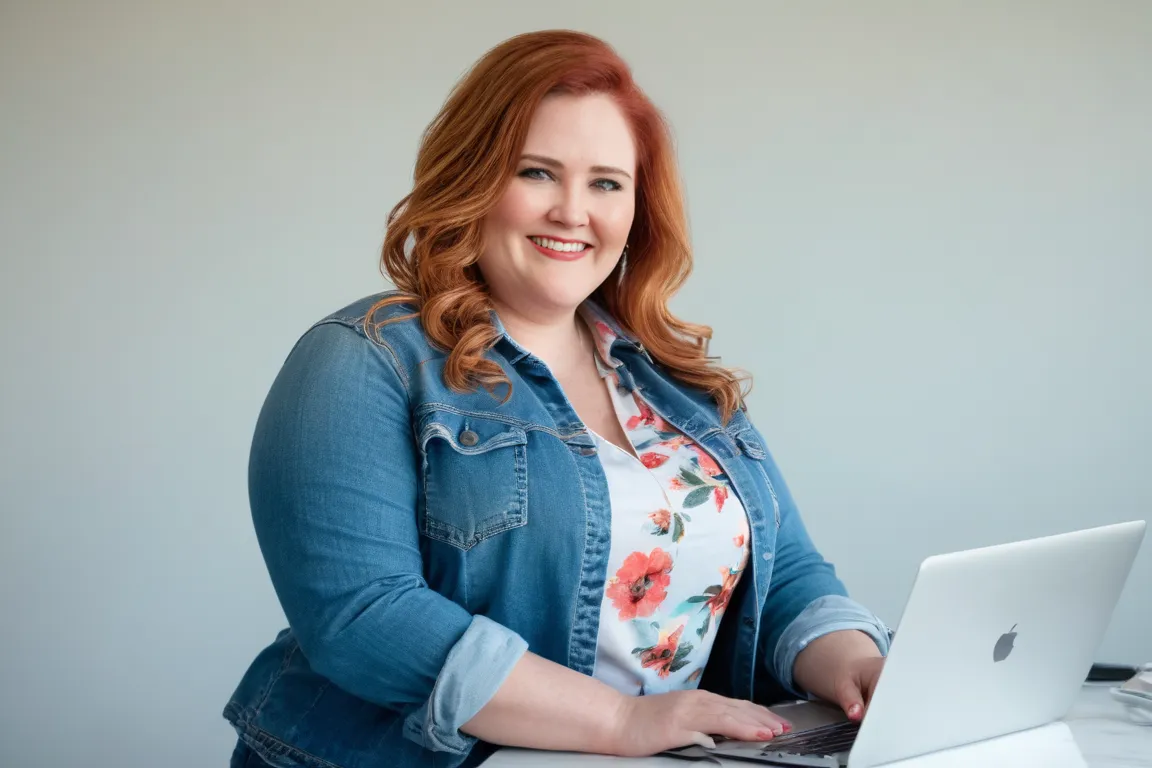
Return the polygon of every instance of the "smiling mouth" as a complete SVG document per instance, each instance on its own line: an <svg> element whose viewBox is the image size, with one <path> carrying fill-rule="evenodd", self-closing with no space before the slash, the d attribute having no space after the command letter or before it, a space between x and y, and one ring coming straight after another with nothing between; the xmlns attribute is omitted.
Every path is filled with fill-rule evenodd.
<svg viewBox="0 0 1152 768"><path fill-rule="evenodd" d="M528 236L529 241L542 253L551 258L563 261L573 261L582 257L592 250L592 246L586 243L577 241L560 241L549 238L534 236Z"/></svg>

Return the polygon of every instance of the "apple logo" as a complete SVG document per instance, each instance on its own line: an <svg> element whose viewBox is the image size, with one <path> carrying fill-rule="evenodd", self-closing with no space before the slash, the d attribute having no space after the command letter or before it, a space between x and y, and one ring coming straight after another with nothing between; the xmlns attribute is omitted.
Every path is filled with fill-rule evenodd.
<svg viewBox="0 0 1152 768"><path fill-rule="evenodd" d="M1013 650L1013 644L1017 633L1014 631L1017 625L1013 625L1010 631L1002 635L998 640L994 648L993 655L994 662L1000 662L1006 659Z"/></svg>

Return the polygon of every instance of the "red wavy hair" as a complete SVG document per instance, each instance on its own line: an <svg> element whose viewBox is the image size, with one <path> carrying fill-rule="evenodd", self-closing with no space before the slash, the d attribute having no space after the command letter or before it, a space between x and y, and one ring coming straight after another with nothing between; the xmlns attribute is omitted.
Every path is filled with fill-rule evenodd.
<svg viewBox="0 0 1152 768"><path fill-rule="evenodd" d="M736 409L744 407L746 373L724 368L706 354L712 328L679 320L668 310L668 302L692 271L692 255L681 184L670 131L664 117L633 80L630 68L607 43L587 33L560 30L526 33L507 40L487 52L459 82L422 137L415 168L413 189L389 212L380 268L400 292L381 301L367 314L390 304L411 303L418 311L383 323L419 316L428 338L449 353L444 371L445 384L459 392L482 386L492 391L500 384L512 385L499 365L484 355L499 338L489 314L493 307L476 263L483 247L482 220L497 204L514 174L535 110L544 97L555 92L574 94L608 93L615 99L630 125L637 148L636 207L630 235L626 270L621 263L592 295L677 381L711 394L725 424Z"/></svg>

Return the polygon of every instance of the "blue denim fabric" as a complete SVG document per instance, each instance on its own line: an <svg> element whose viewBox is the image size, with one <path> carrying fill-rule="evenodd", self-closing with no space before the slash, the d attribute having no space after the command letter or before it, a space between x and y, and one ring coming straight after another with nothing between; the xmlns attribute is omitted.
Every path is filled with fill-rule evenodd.
<svg viewBox="0 0 1152 768"><path fill-rule="evenodd" d="M229 768L269 768L269 764L262 760L257 753L252 750L248 745L239 739L234 750L229 763Z"/></svg>
<svg viewBox="0 0 1152 768"><path fill-rule="evenodd" d="M364 299L320 321L301 336L276 377L256 424L249 465L250 506L261 550L289 626L256 656L224 710L244 746L276 768L455 768L479 764L492 749L458 730L487 703L526 649L584 674L592 674L609 551L610 512L607 487L594 442L546 366L504 333L488 355L512 380L512 398L501 405L504 390L455 392L441 378L447 355L429 344L416 317L379 327L380 320L410 314L412 307L393 306L365 318L381 294ZM592 307L620 336L612 348L625 387L638 388L657 413L712 453L749 514L752 561L731 600L700 687L730 696L767 702L795 695L791 671L797 653L814 638L843 627L864 630L886 654L889 634L874 615L849 599L831 564L814 548L764 439L743 411L723 426L712 399L671 379L608 315Z"/></svg>

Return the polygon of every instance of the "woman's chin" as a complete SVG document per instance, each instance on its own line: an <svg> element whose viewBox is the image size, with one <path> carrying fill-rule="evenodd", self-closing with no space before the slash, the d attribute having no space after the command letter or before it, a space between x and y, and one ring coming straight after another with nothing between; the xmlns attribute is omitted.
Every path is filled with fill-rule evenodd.
<svg viewBox="0 0 1152 768"><path fill-rule="evenodd" d="M596 287L595 285L586 285L584 286L566 286L561 289L554 288L540 295L553 307L574 310L592 294Z"/></svg>

